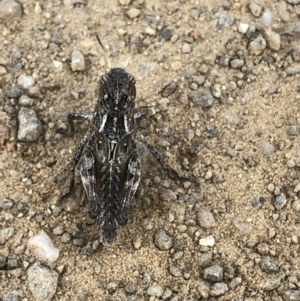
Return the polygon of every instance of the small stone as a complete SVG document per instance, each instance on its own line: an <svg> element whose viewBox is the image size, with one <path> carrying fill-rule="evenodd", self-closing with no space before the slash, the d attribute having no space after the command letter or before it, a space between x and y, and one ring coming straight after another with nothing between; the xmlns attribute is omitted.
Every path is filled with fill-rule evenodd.
<svg viewBox="0 0 300 301"><path fill-rule="evenodd" d="M274 146L268 142L267 141L263 141L265 142L262 142L261 147L262 152L265 156L269 156L268 157L273 155L274 153Z"/></svg>
<svg viewBox="0 0 300 301"><path fill-rule="evenodd" d="M201 280L198 280L198 290L200 294L204 299L208 299L209 295L209 289L210 289L208 284L205 282Z"/></svg>
<svg viewBox="0 0 300 301"><path fill-rule="evenodd" d="M63 243L67 243L70 242L71 238L71 235L68 233L64 233L61 238L61 240Z"/></svg>
<svg viewBox="0 0 300 301"><path fill-rule="evenodd" d="M84 71L85 67L85 62L83 54L78 50L73 50L72 54L71 55L71 69L74 71Z"/></svg>
<svg viewBox="0 0 300 301"><path fill-rule="evenodd" d="M285 71L288 74L286 75L290 75L299 74L300 72L300 64L297 64L286 68Z"/></svg>
<svg viewBox="0 0 300 301"><path fill-rule="evenodd" d="M63 63L59 61L55 60L53 60L53 67L54 71L58 72L62 70L63 68Z"/></svg>
<svg viewBox="0 0 300 301"><path fill-rule="evenodd" d="M142 245L142 240L138 237L133 240L133 245L136 250L140 249Z"/></svg>
<svg viewBox="0 0 300 301"><path fill-rule="evenodd" d="M155 233L154 242L155 245L158 249L163 251L168 250L173 246L173 241L171 237L167 235L165 231L162 228Z"/></svg>
<svg viewBox="0 0 300 301"><path fill-rule="evenodd" d="M6 96L8 96L10 98L18 98L22 96L23 92L23 90L21 86L16 84L14 84L8 88L5 92Z"/></svg>
<svg viewBox="0 0 300 301"><path fill-rule="evenodd" d="M56 235L62 235L64 232L64 230L62 226L57 226L57 227L53 229L53 234Z"/></svg>
<svg viewBox="0 0 300 301"><path fill-rule="evenodd" d="M221 91L221 85L217 84L216 84L212 86L211 89L212 95L217 98L220 98L222 94Z"/></svg>
<svg viewBox="0 0 300 301"><path fill-rule="evenodd" d="M44 232L43 232L39 234L31 237L28 241L28 246L40 260L45 262L48 263L52 263L56 261L59 255L59 250L55 248L51 240L48 235Z"/></svg>
<svg viewBox="0 0 300 301"><path fill-rule="evenodd" d="M233 290L239 286L242 282L242 278L240 277L236 277L234 278L230 281L229 285L228 285L231 290Z"/></svg>
<svg viewBox="0 0 300 301"><path fill-rule="evenodd" d="M3 75L7 73L7 71L5 67L0 65L0 75Z"/></svg>
<svg viewBox="0 0 300 301"><path fill-rule="evenodd" d="M295 125L291 125L293 126L287 126L286 129L286 133L290 136L298 136L300 133L300 128L299 128Z"/></svg>
<svg viewBox="0 0 300 301"><path fill-rule="evenodd" d="M277 272L278 270L278 268L276 264L272 262L271 261L269 256L265 256L264 258L263 256L260 262L260 267L263 271L268 273Z"/></svg>
<svg viewBox="0 0 300 301"><path fill-rule="evenodd" d="M141 10L134 8L129 9L126 13L127 15L130 19L134 19L141 15Z"/></svg>
<svg viewBox="0 0 300 301"><path fill-rule="evenodd" d="M112 293L116 292L116 289L117 291L119 285L118 284L117 282L111 282L109 283L108 283L106 288L109 292L109 293L113 294Z"/></svg>
<svg viewBox="0 0 300 301"><path fill-rule="evenodd" d="M213 97L211 93L207 92L197 92L192 98L192 102L196 104L201 106L203 108L208 108L212 106L213 102Z"/></svg>
<svg viewBox="0 0 300 301"><path fill-rule="evenodd" d="M192 50L192 46L188 43L184 43L182 47L182 52L185 53L190 53Z"/></svg>
<svg viewBox="0 0 300 301"><path fill-rule="evenodd" d="M8 241L9 238L13 236L14 232L15 231L13 227L10 227L6 228L0 229L0 245L4 245L6 241Z"/></svg>
<svg viewBox="0 0 300 301"><path fill-rule="evenodd" d="M201 253L200 252L199 261L199 266L202 267L207 267L211 264L212 260L212 251L207 251L209 252Z"/></svg>
<svg viewBox="0 0 300 301"><path fill-rule="evenodd" d="M19 76L17 83L24 89L28 89L34 86L35 82L34 78L32 76L28 76L25 74L21 74L23 75Z"/></svg>
<svg viewBox="0 0 300 301"><path fill-rule="evenodd" d="M125 292L129 294L134 294L136 291L137 290L135 285L131 283L128 283L125 287Z"/></svg>
<svg viewBox="0 0 300 301"><path fill-rule="evenodd" d="M213 247L215 244L215 238L211 235L208 236L204 238L201 238L199 241L199 245L204 246Z"/></svg>
<svg viewBox="0 0 300 301"><path fill-rule="evenodd" d="M0 269L3 269L6 265L7 260L6 256L5 256L1 254L0 255Z"/></svg>
<svg viewBox="0 0 300 301"><path fill-rule="evenodd" d="M289 4L296 5L300 4L300 0L286 0Z"/></svg>
<svg viewBox="0 0 300 301"><path fill-rule="evenodd" d="M162 201L166 201L173 202L177 200L177 196L175 192L173 190L169 189L163 189L159 194L160 198Z"/></svg>
<svg viewBox="0 0 300 301"><path fill-rule="evenodd" d="M286 291L283 295L283 297L284 301L300 301L300 290L290 290Z"/></svg>
<svg viewBox="0 0 300 301"><path fill-rule="evenodd" d="M251 54L258 55L262 53L265 49L267 45L267 44L264 38L260 36L257 37L257 38L252 41L249 45L248 50L249 50Z"/></svg>
<svg viewBox="0 0 300 301"><path fill-rule="evenodd" d="M275 185L272 183L270 183L267 188L269 190L267 191L273 192L275 188Z"/></svg>
<svg viewBox="0 0 300 301"><path fill-rule="evenodd" d="M171 39L172 35L172 30L167 27L163 27L160 32L159 34L165 41L169 41Z"/></svg>
<svg viewBox="0 0 300 301"><path fill-rule="evenodd" d="M264 202L264 198L260 196L256 196L252 198L251 203L252 207L253 207L258 210L259 209L261 208Z"/></svg>
<svg viewBox="0 0 300 301"><path fill-rule="evenodd" d="M231 68L236 69L238 69L242 67L243 65L244 67L244 63L245 63L243 59L233 59L230 63Z"/></svg>
<svg viewBox="0 0 300 301"><path fill-rule="evenodd" d="M182 277L182 273L179 267L175 266L171 265L173 266L170 266L169 270L171 275L175 277Z"/></svg>
<svg viewBox="0 0 300 301"><path fill-rule="evenodd" d="M1 300L6 301L19 301L19 299L18 295L17 295L13 293L8 293L3 295L3 299Z"/></svg>
<svg viewBox="0 0 300 301"><path fill-rule="evenodd" d="M205 269L204 272L204 278L212 282L218 282L223 280L223 269L222 267L217 265L214 265L210 267Z"/></svg>
<svg viewBox="0 0 300 301"><path fill-rule="evenodd" d="M273 50L275 51L279 51L281 46L281 39L280 34L277 33L270 30L266 30L265 32L266 40L267 38L268 47Z"/></svg>
<svg viewBox="0 0 300 301"><path fill-rule="evenodd" d="M249 6L251 12L253 16L258 17L261 15L262 11L262 6L253 1L252 1Z"/></svg>
<svg viewBox="0 0 300 301"><path fill-rule="evenodd" d="M7 270L10 270L17 269L19 266L18 260L15 258L8 258L7 261Z"/></svg>
<svg viewBox="0 0 300 301"><path fill-rule="evenodd" d="M222 13L218 13L218 12L214 14L214 25L216 29L220 30L224 28L226 26L231 26L235 24L236 20L236 18Z"/></svg>
<svg viewBox="0 0 300 301"><path fill-rule="evenodd" d="M146 218L143 223L143 228L147 231L151 231L153 229L154 225L154 224L150 219Z"/></svg>
<svg viewBox="0 0 300 301"><path fill-rule="evenodd" d="M26 95L22 95L19 100L19 105L22 106L32 106L34 102L33 99L30 98Z"/></svg>
<svg viewBox="0 0 300 301"><path fill-rule="evenodd" d="M278 195L275 198L275 204L274 204L276 209L279 210L280 210L285 206L287 201L286 197L284 193L282 193Z"/></svg>
<svg viewBox="0 0 300 301"><path fill-rule="evenodd" d="M211 296L219 296L223 295L228 291L228 287L226 283L219 282L221 283L216 283L212 285L210 292Z"/></svg>
<svg viewBox="0 0 300 301"><path fill-rule="evenodd" d="M5 197L1 197L3 198L0 198L0 208L4 209L8 209L12 208L13 204L13 201Z"/></svg>
<svg viewBox="0 0 300 301"><path fill-rule="evenodd" d="M245 34L248 30L250 25L246 23L240 22L242 23L239 23L238 27L238 31L243 34Z"/></svg>
<svg viewBox="0 0 300 301"><path fill-rule="evenodd" d="M280 286L281 282L281 278L271 278L273 279L268 279L262 284L262 288L267 291L271 291L274 290Z"/></svg>
<svg viewBox="0 0 300 301"><path fill-rule="evenodd" d="M163 288L156 283L152 283L154 284L152 285L148 288L147 293L149 296L153 296L158 298L162 296L163 294Z"/></svg>
<svg viewBox="0 0 300 301"><path fill-rule="evenodd" d="M296 165L295 161L292 159L291 159L287 161L287 166L290 168L294 168Z"/></svg>
<svg viewBox="0 0 300 301"><path fill-rule="evenodd" d="M182 63L179 61L175 61L171 63L171 69L175 71L178 71L182 69Z"/></svg>
<svg viewBox="0 0 300 301"><path fill-rule="evenodd" d="M19 123L18 140L26 142L33 142L37 140L39 138L43 131L42 124L38 118L37 119L36 114L34 110L27 108L22 107L19 112L18 119L19 119Z"/></svg>
<svg viewBox="0 0 300 301"><path fill-rule="evenodd" d="M178 86L177 85L175 82L171 82L171 83L164 87L161 92L160 91L162 97L166 98L173 94L176 90Z"/></svg>
<svg viewBox="0 0 300 301"><path fill-rule="evenodd" d="M233 225L240 231L243 232L247 232L251 230L251 227L248 222L245 222L236 217L235 216L232 220Z"/></svg>
<svg viewBox="0 0 300 301"><path fill-rule="evenodd" d="M30 266L27 271L28 281L29 288L34 297L38 301L50 301L53 297L56 291L58 280L58 273L47 268L37 263L33 264L35 265Z"/></svg>
<svg viewBox="0 0 300 301"><path fill-rule="evenodd" d="M199 223L201 227L208 229L216 226L216 223L212 214L210 211L202 210L198 212L197 217L198 223Z"/></svg>
<svg viewBox="0 0 300 301"><path fill-rule="evenodd" d="M17 18L21 18L22 16L22 9L21 5L17 2L13 0L2 0L0 4L0 19L6 19L12 21L12 19Z"/></svg>

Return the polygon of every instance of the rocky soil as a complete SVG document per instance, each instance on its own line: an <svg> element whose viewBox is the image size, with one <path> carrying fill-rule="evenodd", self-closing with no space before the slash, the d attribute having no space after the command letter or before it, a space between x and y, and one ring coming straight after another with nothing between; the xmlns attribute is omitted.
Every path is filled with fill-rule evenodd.
<svg viewBox="0 0 300 301"><path fill-rule="evenodd" d="M300 83L300 0L263 1L225 0L200 1L90 0L73 5L73 0L31 1L1 0L0 5L0 131L0 297L3 301L32 300L155 300L186 301L190 300L287 301L300 300L300 264L299 233L300 211ZM198 179L199 185L171 179L141 144L139 150L142 160L142 180L133 204L128 225L122 229L117 244L112 247L102 246L95 224L88 217L79 177L75 193L62 205L56 205L57 198L67 190L69 165L72 155L88 127L87 122L76 122L76 133L73 139L57 134L56 130L67 125L66 115L71 112L92 112L97 98L97 87L100 76L110 68L105 53L98 45L95 34L100 36L112 67L125 67L137 80L137 106L151 106L151 114L140 123L139 130L163 152L177 169Z"/></svg>

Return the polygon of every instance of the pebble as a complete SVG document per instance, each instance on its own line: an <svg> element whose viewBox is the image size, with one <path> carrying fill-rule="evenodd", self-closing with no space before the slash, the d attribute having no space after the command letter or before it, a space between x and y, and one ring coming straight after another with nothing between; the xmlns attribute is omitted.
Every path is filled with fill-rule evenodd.
<svg viewBox="0 0 300 301"><path fill-rule="evenodd" d="M71 69L74 71L84 71L85 67L85 60L83 54L78 50L73 50L72 54L71 55Z"/></svg>
<svg viewBox="0 0 300 301"><path fill-rule="evenodd" d="M251 12L253 16L258 17L261 15L262 11L262 6L253 1L252 1L249 6Z"/></svg>
<svg viewBox="0 0 300 301"><path fill-rule="evenodd" d="M28 281L29 288L34 297L36 301L50 301L55 294L57 286L58 280L58 273L47 268L43 266L38 263L34 263L27 271Z"/></svg>
<svg viewBox="0 0 300 301"><path fill-rule="evenodd" d="M274 204L276 209L279 210L280 210L286 205L287 201L286 197L284 193L282 193L278 195L275 198L275 204Z"/></svg>
<svg viewBox="0 0 300 301"><path fill-rule="evenodd" d="M192 98L192 102L196 104L201 106L203 108L208 108L212 106L213 102L213 97L211 93L207 92L197 92Z"/></svg>
<svg viewBox="0 0 300 301"><path fill-rule="evenodd" d="M7 73L7 71L5 67L0 65L0 75L3 75Z"/></svg>
<svg viewBox="0 0 300 301"><path fill-rule="evenodd" d="M192 47L191 44L187 43L184 43L182 46L182 52L185 53L190 53L192 51Z"/></svg>
<svg viewBox="0 0 300 301"><path fill-rule="evenodd" d="M4 209L8 209L12 208L13 204L14 204L13 201L5 197L1 197L3 198L0 198L0 208Z"/></svg>
<svg viewBox="0 0 300 301"><path fill-rule="evenodd" d="M173 190L169 189L162 189L159 194L160 198L162 201L166 201L173 202L177 200L177 196L175 192Z"/></svg>
<svg viewBox="0 0 300 301"><path fill-rule="evenodd" d="M199 223L201 227L208 229L216 226L216 223L213 216L211 212L206 210L202 210L198 212L197 217L198 223Z"/></svg>
<svg viewBox="0 0 300 301"><path fill-rule="evenodd" d="M300 4L300 0L285 0L290 4L296 5Z"/></svg>
<svg viewBox="0 0 300 301"><path fill-rule="evenodd" d="M223 295L228 291L228 287L226 283L225 283L219 282L221 283L217 283L213 284L210 290L211 297L212 296L219 296Z"/></svg>
<svg viewBox="0 0 300 301"><path fill-rule="evenodd" d="M0 229L0 245L4 245L9 238L12 237L15 231L14 227L10 227L6 228Z"/></svg>
<svg viewBox="0 0 300 301"><path fill-rule="evenodd" d="M16 18L21 18L22 16L22 9L21 5L17 2L13 0L2 0L0 4L0 19L7 19L11 21L14 21L11 19Z"/></svg>
<svg viewBox="0 0 300 301"><path fill-rule="evenodd" d="M140 249L142 245L142 240L138 237L136 237L133 241L133 245L136 250Z"/></svg>
<svg viewBox="0 0 300 301"><path fill-rule="evenodd" d="M268 47L273 50L275 51L279 51L281 46L281 39L280 34L277 33L270 30L266 30L265 32L266 40L267 38Z"/></svg>
<svg viewBox="0 0 300 301"><path fill-rule="evenodd" d="M271 279L267 279L262 285L263 289L267 291L269 291L274 290L280 286L281 282L281 278L273 278Z"/></svg>
<svg viewBox="0 0 300 301"><path fill-rule="evenodd" d="M39 234L31 237L28 241L28 248L32 250L37 257L42 261L47 263L51 263L55 262L58 258L59 254L59 249L55 248L49 236L44 232L43 232Z"/></svg>
<svg viewBox="0 0 300 301"><path fill-rule="evenodd" d="M23 92L23 90L21 86L17 84L14 84L8 88L5 92L6 96L8 96L10 98L20 98L22 96Z"/></svg>
<svg viewBox="0 0 300 301"><path fill-rule="evenodd" d="M116 292L116 291L118 288L119 284L116 282L112 282L108 283L106 288L109 292L109 293L113 294L112 293Z"/></svg>
<svg viewBox="0 0 300 301"><path fill-rule="evenodd" d="M171 275L175 277L182 277L182 273L179 267L175 266L171 265L173 266L170 266L169 270Z"/></svg>
<svg viewBox="0 0 300 301"><path fill-rule="evenodd" d="M53 229L53 234L56 235L62 235L64 232L64 228L61 226L57 226L57 227Z"/></svg>
<svg viewBox="0 0 300 301"><path fill-rule="evenodd" d="M260 262L260 267L264 272L269 273L277 272L278 270L278 268L276 264L272 262L271 261L269 256L266 256L262 257L262 258Z"/></svg>
<svg viewBox="0 0 300 301"><path fill-rule="evenodd" d="M7 260L6 256L5 256L1 254L0 255L0 269L3 269L6 265Z"/></svg>
<svg viewBox="0 0 300 301"><path fill-rule="evenodd" d="M141 15L141 10L140 10L136 8L133 8L129 9L126 13L129 18L132 19L136 18Z"/></svg>
<svg viewBox="0 0 300 301"><path fill-rule="evenodd" d="M261 208L264 202L264 198L260 196L254 196L251 201L251 203L252 207L253 207L258 210L259 209Z"/></svg>
<svg viewBox="0 0 300 301"><path fill-rule="evenodd" d="M286 75L290 75L299 74L300 72L300 64L295 64L297 65L290 66L285 69L285 72L288 74Z"/></svg>
<svg viewBox="0 0 300 301"><path fill-rule="evenodd" d="M232 220L233 225L240 231L243 232L249 232L247 231L251 230L251 228L250 224L247 222L245 222L236 217L235 216Z"/></svg>
<svg viewBox="0 0 300 301"><path fill-rule="evenodd" d="M242 282L242 278L240 277L236 277L234 278L230 281L229 285L228 285L231 290L233 290L239 286Z"/></svg>
<svg viewBox="0 0 300 301"><path fill-rule="evenodd" d="M222 267L217 265L214 265L210 267L205 269L204 272L204 278L212 282L219 282L223 280L223 269Z"/></svg>
<svg viewBox="0 0 300 301"><path fill-rule="evenodd" d="M134 294L135 293L137 289L135 285L132 283L128 283L125 287L125 289L124 287L126 293L130 294Z"/></svg>
<svg viewBox="0 0 300 301"><path fill-rule="evenodd" d="M176 90L178 86L175 82L171 82L171 83L164 87L161 92L161 96L165 98L166 98L173 94Z"/></svg>
<svg viewBox="0 0 300 301"><path fill-rule="evenodd" d="M238 31L243 34L244 34L248 31L249 27L249 24L241 22L242 23L239 23L238 27Z"/></svg>
<svg viewBox="0 0 300 301"><path fill-rule="evenodd" d="M221 85L217 84L214 84L211 88L212 95L217 98L220 98L222 94L221 91Z"/></svg>
<svg viewBox="0 0 300 301"><path fill-rule="evenodd" d="M147 293L149 296L153 296L158 298L162 296L164 291L163 292L163 288L156 283L154 283L148 288Z"/></svg>
<svg viewBox="0 0 300 301"><path fill-rule="evenodd" d="M208 236L204 238L201 238L199 241L199 245L204 246L213 247L215 244L215 238L211 235Z"/></svg>
<svg viewBox="0 0 300 301"><path fill-rule="evenodd" d="M172 30L167 27L163 27L159 33L159 34L165 41L169 41L171 39L172 35Z"/></svg>
<svg viewBox="0 0 300 301"><path fill-rule="evenodd" d="M171 69L175 71L178 71L182 69L182 63L179 61L175 61L171 63Z"/></svg>
<svg viewBox="0 0 300 301"><path fill-rule="evenodd" d="M166 233L163 229L159 229L155 234L154 239L154 243L155 245L158 249L163 251L168 250L173 246L173 239L169 236Z"/></svg>
<svg viewBox="0 0 300 301"><path fill-rule="evenodd" d="M4 294L2 298L3 301L19 301L19 299L18 295L17 295L13 293L6 293L8 294Z"/></svg>
<svg viewBox="0 0 300 301"><path fill-rule="evenodd" d="M37 119L36 114L34 110L27 108L22 107L19 112L18 119L19 119L19 123L18 140L26 142L33 142L37 140L41 135L43 131L42 124L38 118Z"/></svg>
<svg viewBox="0 0 300 301"><path fill-rule="evenodd" d="M7 261L7 270L13 270L18 268L19 266L18 260L15 258L8 258Z"/></svg>
<svg viewBox="0 0 300 301"><path fill-rule="evenodd" d="M236 20L237 19L233 17L222 13L215 13L214 16L215 20L214 21L214 25L216 29L220 30L224 28L226 26L231 26L235 24Z"/></svg>
<svg viewBox="0 0 300 301"><path fill-rule="evenodd" d="M19 86L20 86L24 89L28 89L34 86L35 82L34 78L32 76L28 76L25 74L21 74L23 75L20 75L17 82Z"/></svg>
<svg viewBox="0 0 300 301"><path fill-rule="evenodd" d="M262 142L261 147L262 152L265 156L269 156L268 157L273 155L274 153L274 146L268 142L267 141L263 141L265 142Z"/></svg>
<svg viewBox="0 0 300 301"><path fill-rule="evenodd" d="M22 106L32 106L34 102L32 98L30 98L26 95L22 95L19 100L19 105Z"/></svg>
<svg viewBox="0 0 300 301"><path fill-rule="evenodd" d="M257 38L252 41L249 45L248 50L249 50L251 54L258 55L264 51L267 45L266 41L265 40L262 36L258 36Z"/></svg>
<svg viewBox="0 0 300 301"><path fill-rule="evenodd" d="M284 301L300 301L300 290L290 290L286 291L283 295L283 297Z"/></svg>
<svg viewBox="0 0 300 301"><path fill-rule="evenodd" d="M233 59L230 63L231 68L236 69L240 68L245 65L243 64L245 63L243 59Z"/></svg>
<svg viewBox="0 0 300 301"><path fill-rule="evenodd" d="M9 136L10 132L8 127L4 125L0 124L0 145L4 145L5 143L9 138Z"/></svg>
<svg viewBox="0 0 300 301"><path fill-rule="evenodd" d="M287 161L287 166L290 168L294 168L296 165L295 161L292 159L291 159Z"/></svg>

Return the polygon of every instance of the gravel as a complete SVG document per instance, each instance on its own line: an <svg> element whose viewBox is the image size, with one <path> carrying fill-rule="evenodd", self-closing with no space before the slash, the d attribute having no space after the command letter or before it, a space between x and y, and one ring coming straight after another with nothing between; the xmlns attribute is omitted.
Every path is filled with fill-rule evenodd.
<svg viewBox="0 0 300 301"><path fill-rule="evenodd" d="M208 229L216 226L216 223L213 216L211 212L206 210L202 210L198 212L197 217L198 223L199 223L201 227Z"/></svg>
<svg viewBox="0 0 300 301"><path fill-rule="evenodd" d="M204 272L204 279L207 279L208 281L215 282L219 282L223 280L223 269L222 267L217 265L214 265L210 267L205 269Z"/></svg>
<svg viewBox="0 0 300 301"><path fill-rule="evenodd" d="M147 293L149 296L153 296L158 298L162 296L164 291L162 287L156 283L154 283L148 288Z"/></svg>
<svg viewBox="0 0 300 301"><path fill-rule="evenodd" d="M73 71L84 71L85 69L85 60L83 54L78 50L73 50L71 56L71 67Z"/></svg>
<svg viewBox="0 0 300 301"><path fill-rule="evenodd" d="M36 117L36 112L32 109L22 107L19 112L18 118L19 122L18 140L25 142L33 142L37 140L41 135L43 132L42 124L40 120Z"/></svg>
<svg viewBox="0 0 300 301"><path fill-rule="evenodd" d="M192 98L192 102L197 105L201 106L203 108L208 108L212 106L213 102L213 97L211 93L207 92L197 92Z"/></svg>
<svg viewBox="0 0 300 301"><path fill-rule="evenodd" d="M280 194L275 197L275 201L274 205L277 210L280 210L286 205L287 201L286 195L283 193Z"/></svg>
<svg viewBox="0 0 300 301"><path fill-rule="evenodd" d="M5 197L1 197L3 198L0 198L0 208L5 209L9 209L13 207L14 202L11 200Z"/></svg>
<svg viewBox="0 0 300 301"><path fill-rule="evenodd" d="M13 227L10 227L6 228L0 229L0 245L3 245L7 241L13 236L15 232L15 228Z"/></svg>
<svg viewBox="0 0 300 301"><path fill-rule="evenodd" d="M173 239L169 236L166 233L162 228L155 233L154 239L154 243L157 248L162 251L165 251L170 249L173 245Z"/></svg>
<svg viewBox="0 0 300 301"><path fill-rule="evenodd" d="M52 271L48 268L43 266L38 263L33 264L35 265L31 265L27 271L28 281L29 288L32 294L37 301L48 301L52 300L52 299L55 294L58 282L58 273Z"/></svg>

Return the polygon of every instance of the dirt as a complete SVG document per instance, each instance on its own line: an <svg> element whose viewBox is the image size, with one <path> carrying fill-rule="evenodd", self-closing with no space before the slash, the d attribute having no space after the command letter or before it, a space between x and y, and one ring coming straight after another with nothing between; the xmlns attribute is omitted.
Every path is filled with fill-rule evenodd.
<svg viewBox="0 0 300 301"><path fill-rule="evenodd" d="M34 300L28 286L26 270L36 260L26 247L29 237L42 231L46 232L60 251L60 257L49 269L60 273L54 300L298 300L289 298L289 291L300 291L299 224L300 142L299 73L290 74L288 67L298 67L296 52L300 49L296 32L288 32L290 25L299 20L299 7L283 2L257 1L263 12L257 17L253 16L248 1L192 1L164 2L136 0L125 6L126 1L91 1L75 8L70 1L45 1L39 2L29 0L22 3L23 13L21 17L1 20L0 58L6 60L0 64L5 70L0 79L0 98L3 109L0 115L0 123L10 128L10 134L1 147L0 176L0 196L12 200L14 204L11 209L1 209L0 228L14 227L15 233L0 249L2 255L8 251L7 260L14 257L19 263L11 269L6 264L0 271L1 297L12 292L22 300ZM156 114L142 121L139 130L169 158L172 165L186 174L197 178L201 184L196 185L169 178L150 154L142 156L142 180L133 204L128 225L122 229L117 243L112 247L102 246L96 227L88 218L87 207L81 200L81 187L79 179L75 191L58 214L54 214L57 199L68 187L68 167L75 150L88 127L86 122L76 122L76 135L71 139L57 134L55 130L67 124L66 115L71 112L92 112L96 103L98 80L109 68L109 64L113 67L123 67L137 79L137 106L151 106ZM22 95L28 95L34 102L30 105L43 125L43 133L37 141L29 143L17 141L19 98L11 98L5 93L22 74L33 75L38 92L24 89ZM227 285L227 290L216 296L213 281L204 278L204 270L216 264L225 270L221 283ZM160 251L154 244L154 234L163 228L173 241L172 249ZM71 52L77 48L85 57L85 71L71 71ZM221 98L216 93L210 106L193 100L194 95L201 91L209 93L220 87ZM216 225L208 228L201 227L198 215L201 210L211 211ZM249 50L249 44L260 35L267 40L267 47L256 55ZM270 49L270 42L265 38L267 29L279 34L280 50ZM171 82L177 83L176 91L163 100L160 92ZM213 247L201 246L199 240L210 235L216 239ZM255 30L249 35L239 32L240 22L248 23ZM83 251L89 240L100 244L89 256ZM149 289L155 283L162 287L164 295L151 296ZM232 17L224 26L216 24L219 14ZM244 60L243 67L236 69L231 67L230 62L237 58ZM81 246L74 245L74 228L79 227ZM276 267L271 271L262 267L262 262L268 258ZM276 209L276 198L281 195L286 198L286 205ZM107 50L108 62L95 37L96 32ZM262 14L268 10L273 17L271 25L267 25ZM52 232L58 226L62 227L67 241ZM133 8L140 9L140 15L131 20L128 11ZM178 267L182 273L177 277L171 275L170 266ZM168 28L172 33L170 40L164 40L162 30ZM176 201L169 201L165 193L176 193ZM63 65L56 71L52 61L60 61ZM229 58L229 64L220 64L223 55ZM253 197L258 199L259 207L253 206ZM131 292L126 286L131 283L136 288ZM15 44L18 49L15 53L10 46ZM24 246L24 252L16 252L20 246ZM188 50L187 54L182 51L184 43ZM150 230L145 226L153 223ZM291 126L296 132L291 134Z"/></svg>

